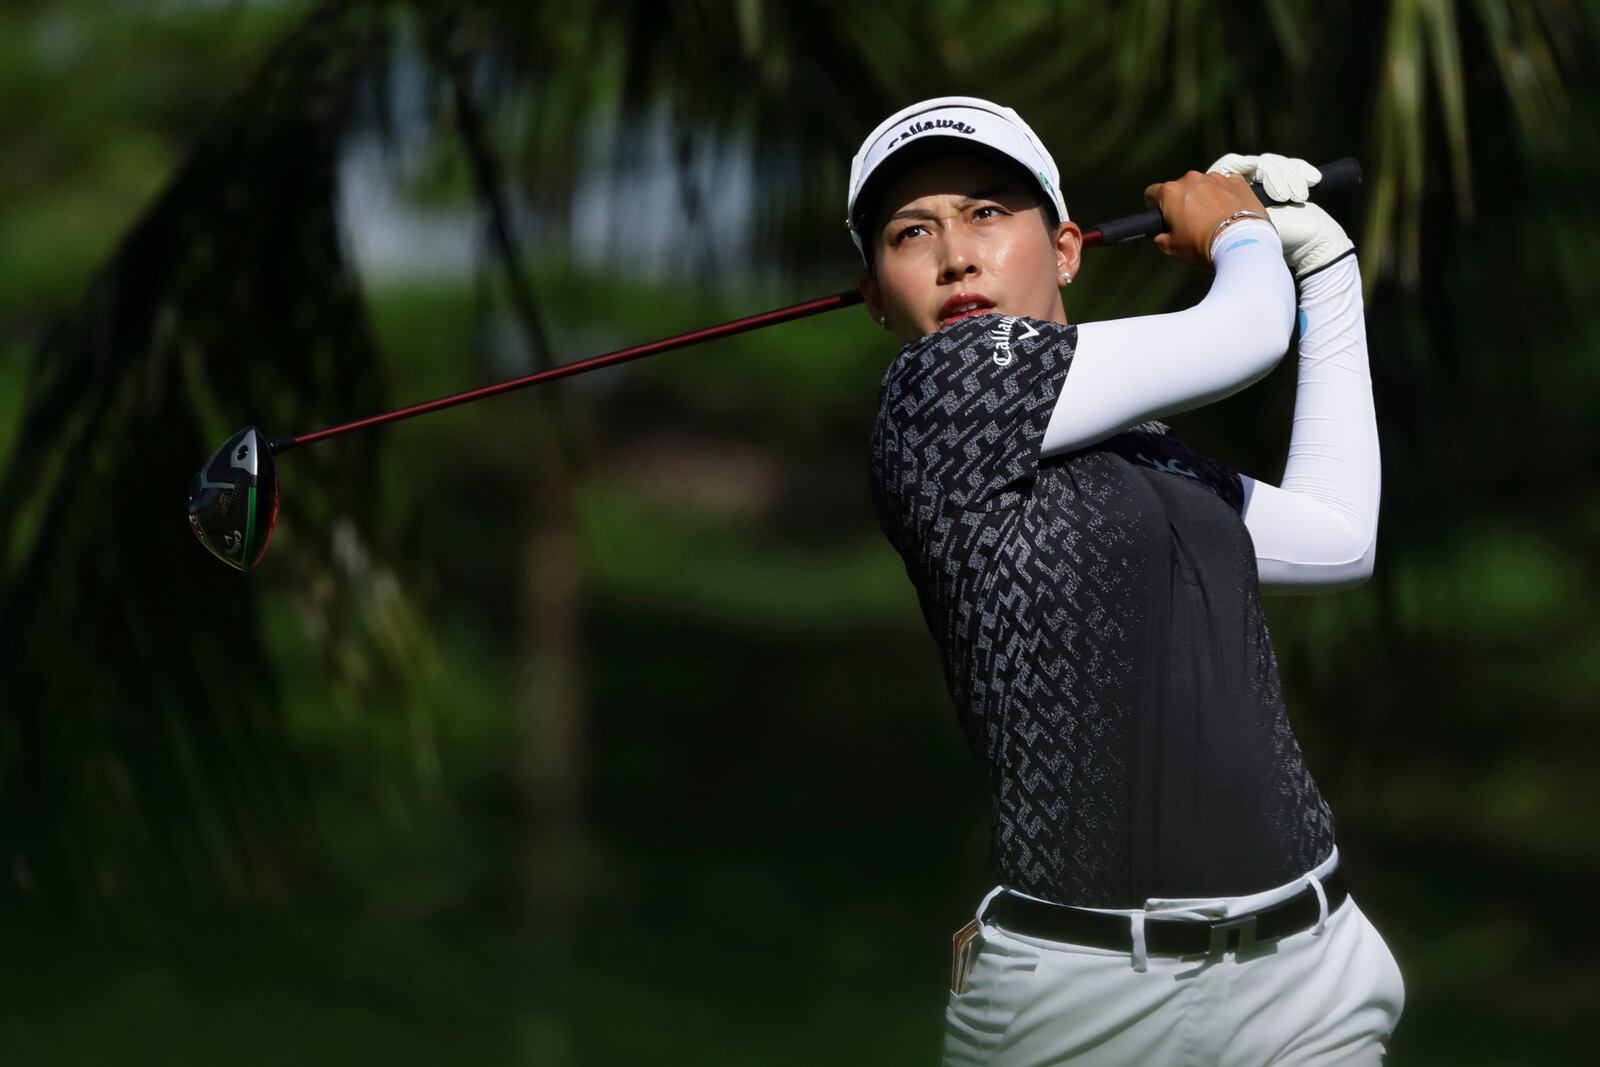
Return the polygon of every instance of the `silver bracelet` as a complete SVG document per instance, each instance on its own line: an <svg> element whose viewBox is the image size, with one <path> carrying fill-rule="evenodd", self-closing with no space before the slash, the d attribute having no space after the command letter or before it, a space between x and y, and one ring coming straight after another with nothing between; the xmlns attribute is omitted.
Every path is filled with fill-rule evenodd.
<svg viewBox="0 0 1600 1067"><path fill-rule="evenodd" d="M1252 218L1269 221L1265 216L1258 212L1251 210L1241 210L1220 221L1215 228L1208 244L1208 249L1214 246L1217 239L1224 229L1243 218Z"/></svg>

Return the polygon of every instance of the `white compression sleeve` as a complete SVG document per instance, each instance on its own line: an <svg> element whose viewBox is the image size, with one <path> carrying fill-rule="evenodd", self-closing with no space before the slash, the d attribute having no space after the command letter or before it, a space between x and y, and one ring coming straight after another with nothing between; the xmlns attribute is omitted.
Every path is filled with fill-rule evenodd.
<svg viewBox="0 0 1600 1067"><path fill-rule="evenodd" d="M1359 584L1371 576L1375 552L1380 490L1380 459L1365 334L1360 276L1355 257L1349 255L1303 280L1301 288L1302 331L1299 346L1297 388L1290 450L1280 488L1244 477L1245 503L1243 517L1254 541L1262 592L1330 591Z"/></svg>
<svg viewBox="0 0 1600 1067"><path fill-rule="evenodd" d="M1194 307L1176 313L1081 324L1071 369L1043 437L1041 455L1078 449L1149 419L1203 405L1233 393L1267 375L1286 351L1295 318L1294 288L1276 230L1265 220L1238 222L1223 232L1213 256L1215 278L1206 297Z"/></svg>

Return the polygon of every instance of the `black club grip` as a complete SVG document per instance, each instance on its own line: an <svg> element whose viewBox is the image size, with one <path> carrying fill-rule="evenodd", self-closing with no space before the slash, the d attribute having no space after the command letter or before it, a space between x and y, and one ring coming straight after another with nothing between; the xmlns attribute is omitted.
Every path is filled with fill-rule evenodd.
<svg viewBox="0 0 1600 1067"><path fill-rule="evenodd" d="M1168 230L1160 210L1152 210L1111 220L1084 231L1085 245L1111 245L1155 236ZM1323 178L1313 187L1313 195L1319 198L1323 193L1349 190L1360 184L1362 177L1361 165L1354 157L1346 157L1318 166ZM1264 202L1268 200L1260 183L1252 183L1252 189Z"/></svg>

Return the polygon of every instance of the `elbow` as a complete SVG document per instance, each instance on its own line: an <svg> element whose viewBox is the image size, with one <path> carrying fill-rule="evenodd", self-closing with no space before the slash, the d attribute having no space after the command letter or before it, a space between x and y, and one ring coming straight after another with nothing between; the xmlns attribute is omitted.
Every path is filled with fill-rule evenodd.
<svg viewBox="0 0 1600 1067"><path fill-rule="evenodd" d="M1374 539L1363 554L1354 560L1339 567L1337 577L1318 591L1325 592L1341 592L1356 588L1366 583L1374 575L1376 544Z"/></svg>
<svg viewBox="0 0 1600 1067"><path fill-rule="evenodd" d="M1367 582L1373 575L1375 568L1376 546L1376 531L1373 531L1365 550L1359 559L1351 566L1349 583L1340 588L1353 588Z"/></svg>
<svg viewBox="0 0 1600 1067"><path fill-rule="evenodd" d="M1370 562L1363 566L1358 562L1342 572L1337 578L1330 579L1325 583L1306 590L1306 592L1324 594L1345 592L1362 586L1372 577L1373 569Z"/></svg>
<svg viewBox="0 0 1600 1067"><path fill-rule="evenodd" d="M1340 542L1336 558L1342 557L1343 561L1333 565L1341 574L1339 589L1353 588L1367 582L1374 574L1377 542L1377 511L1375 506L1365 517L1338 524L1344 535Z"/></svg>
<svg viewBox="0 0 1600 1067"><path fill-rule="evenodd" d="M1371 578L1375 570L1376 538L1375 531L1367 540L1364 548L1349 544L1347 552L1329 552L1323 558L1314 560L1298 560L1258 559L1258 570L1261 592L1271 595L1303 595L1341 592L1361 586Z"/></svg>
<svg viewBox="0 0 1600 1067"><path fill-rule="evenodd" d="M1365 583L1372 577L1375 567L1377 532L1375 526L1355 532L1348 545L1351 557L1345 562L1336 565L1342 575L1337 591L1355 587Z"/></svg>

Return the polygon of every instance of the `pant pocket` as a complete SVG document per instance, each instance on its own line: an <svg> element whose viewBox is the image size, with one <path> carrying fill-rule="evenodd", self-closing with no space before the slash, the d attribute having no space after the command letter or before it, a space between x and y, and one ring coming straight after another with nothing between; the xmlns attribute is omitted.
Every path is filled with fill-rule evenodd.
<svg viewBox="0 0 1600 1067"><path fill-rule="evenodd" d="M980 933L983 942L971 973L968 986L961 994L949 994L945 1016L944 1067L959 1067L985 1063L1002 1040L1025 1000L1039 961L1039 950L1004 937Z"/></svg>

